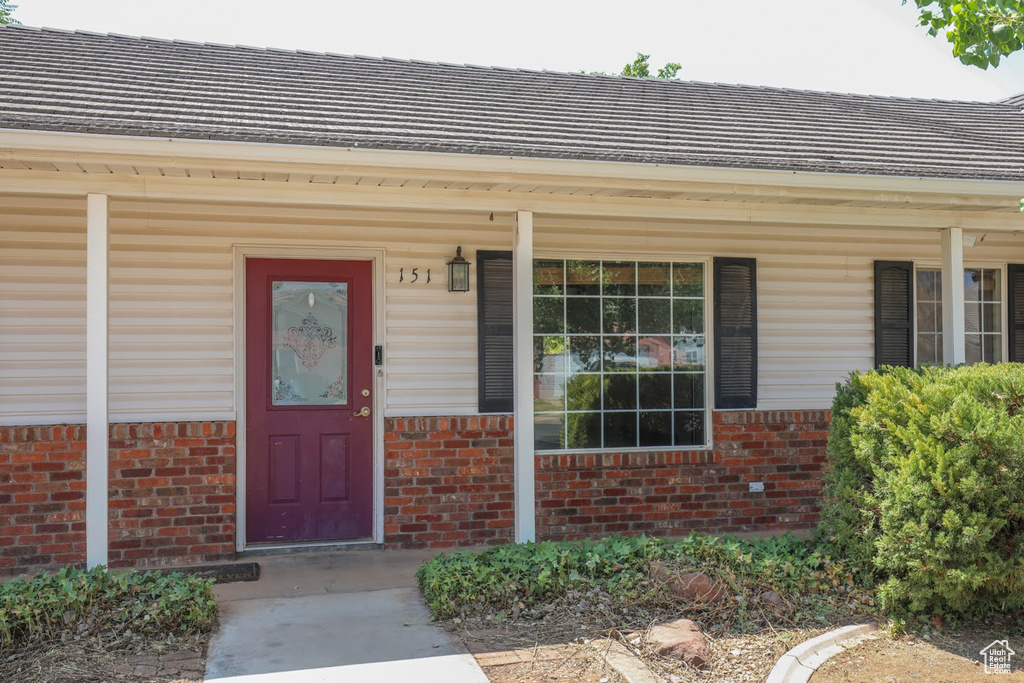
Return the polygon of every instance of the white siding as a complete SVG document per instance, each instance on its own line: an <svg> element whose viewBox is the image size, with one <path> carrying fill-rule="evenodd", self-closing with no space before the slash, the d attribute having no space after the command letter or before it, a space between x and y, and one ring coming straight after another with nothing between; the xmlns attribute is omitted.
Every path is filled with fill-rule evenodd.
<svg viewBox="0 0 1024 683"><path fill-rule="evenodd" d="M65 199L0 196L0 423L13 424L59 422L66 420L85 421L85 198Z"/></svg>
<svg viewBox="0 0 1024 683"><path fill-rule="evenodd" d="M423 212L117 200L111 201L111 420L163 420L225 417L235 415L234 378L234 249L234 245L386 249L387 414L392 415L472 414L477 406L476 306L475 279L470 293L447 293L444 281L445 262L460 244L473 263L477 249L511 249L511 214ZM873 260L878 259L939 261L939 230L897 230L738 224L703 225L678 221L599 219L547 215L538 208L534 223L537 255L682 260L715 256L753 256L758 258L760 409L808 409L829 407L834 385L850 371L873 365ZM0 197L0 423L81 422L84 418L84 333L85 199ZM967 262L1024 262L1024 237L991 234L964 254ZM409 283L411 268L420 268L420 283ZM422 282L429 267L432 283ZM398 283L400 268L407 282Z"/></svg>
<svg viewBox="0 0 1024 683"><path fill-rule="evenodd" d="M898 230L837 228L826 226L815 228L756 225L703 226L681 223L650 221L625 222L540 216L536 220L535 252L539 255L581 254L624 256L671 260L716 256L753 257L757 258L758 292L759 376L758 405L760 409L813 409L830 407L835 385L851 371L871 368L874 362L873 267L874 260L922 260L936 264L939 257L939 230ZM1024 261L1024 237L994 234L965 252L965 261L1003 263Z"/></svg>
<svg viewBox="0 0 1024 683"><path fill-rule="evenodd" d="M196 413L233 411L233 245L386 248L386 305L387 414L410 415L472 413L476 411L476 294L447 293L444 263L461 243L472 261L476 249L507 248L511 240L510 216L489 220L488 214L424 213L261 206L250 208L224 205L115 201L112 206L112 412ZM419 268L419 281L412 284L411 268ZM405 282L399 283L400 269L404 269ZM424 282L430 268L431 284Z"/></svg>
<svg viewBox="0 0 1024 683"><path fill-rule="evenodd" d="M472 414L477 407L476 312L475 286L469 293L447 293L444 263L461 243L471 262L477 249L509 249L511 242L511 215L394 212L284 207L246 207L112 200L111 205L111 420L216 418L234 415L233 245L386 248L387 413L397 415ZM84 201L6 197L0 200L0 321L0 424L79 422L84 419L84 313L85 227ZM420 267L420 282L411 284L410 268ZM427 269L431 269L431 284L425 283ZM397 282L404 267L406 283Z"/></svg>

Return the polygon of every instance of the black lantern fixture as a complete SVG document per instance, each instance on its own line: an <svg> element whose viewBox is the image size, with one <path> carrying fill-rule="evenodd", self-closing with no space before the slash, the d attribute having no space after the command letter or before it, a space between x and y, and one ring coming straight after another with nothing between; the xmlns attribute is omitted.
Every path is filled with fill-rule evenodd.
<svg viewBox="0 0 1024 683"><path fill-rule="evenodd" d="M465 292L469 291L469 268L471 264L462 255L462 249L460 245L457 249L456 256L447 262L447 283L449 292Z"/></svg>

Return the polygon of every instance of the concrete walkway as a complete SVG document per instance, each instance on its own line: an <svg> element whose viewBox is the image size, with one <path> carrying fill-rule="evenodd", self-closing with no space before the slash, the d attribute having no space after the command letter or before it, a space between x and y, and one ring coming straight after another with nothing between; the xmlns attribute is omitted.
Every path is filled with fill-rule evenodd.
<svg viewBox="0 0 1024 683"><path fill-rule="evenodd" d="M430 622L430 615L415 585L415 568L436 553L421 551L356 550L327 553L299 554L260 558L261 579L257 582L218 585L215 590L220 608L220 625L210 645L205 681L220 683L293 683L404 682L487 683L487 678L459 639Z"/></svg>

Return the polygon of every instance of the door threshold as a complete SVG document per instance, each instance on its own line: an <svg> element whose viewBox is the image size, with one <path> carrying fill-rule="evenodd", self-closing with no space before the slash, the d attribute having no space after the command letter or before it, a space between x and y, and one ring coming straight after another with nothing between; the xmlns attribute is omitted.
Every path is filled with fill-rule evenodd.
<svg viewBox="0 0 1024 683"><path fill-rule="evenodd" d="M382 549L383 545L370 539L354 539L343 541L319 541L300 543L274 544L256 544L248 545L237 554L237 558L262 557L303 553L330 552L354 550Z"/></svg>

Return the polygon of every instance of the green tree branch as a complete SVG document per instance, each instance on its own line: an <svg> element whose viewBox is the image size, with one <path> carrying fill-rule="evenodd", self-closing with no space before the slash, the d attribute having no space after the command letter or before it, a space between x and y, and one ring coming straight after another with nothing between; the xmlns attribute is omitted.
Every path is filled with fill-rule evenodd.
<svg viewBox="0 0 1024 683"><path fill-rule="evenodd" d="M10 0L0 0L0 24L19 24L21 23L12 17L13 13L17 8L19 6L10 4Z"/></svg>
<svg viewBox="0 0 1024 683"><path fill-rule="evenodd" d="M614 74L628 77L643 78L651 78L650 67L649 63L650 55L638 52L635 61L625 64L619 74ZM677 74L682 64L670 62L658 70L655 78L662 79L675 79ZM594 75L606 75L605 72L588 72Z"/></svg>
<svg viewBox="0 0 1024 683"><path fill-rule="evenodd" d="M1024 0L913 0L919 11L919 24L928 28L928 33L935 37L943 30L947 39L952 45L953 54L963 63L985 69L998 66L1001 59L1024 48ZM903 5L909 0L902 0Z"/></svg>

